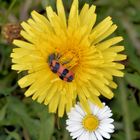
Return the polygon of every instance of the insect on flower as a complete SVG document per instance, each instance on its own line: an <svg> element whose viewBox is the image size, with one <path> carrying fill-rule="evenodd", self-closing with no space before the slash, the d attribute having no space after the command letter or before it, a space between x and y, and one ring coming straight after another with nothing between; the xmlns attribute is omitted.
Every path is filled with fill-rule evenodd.
<svg viewBox="0 0 140 140"><path fill-rule="evenodd" d="M62 63L64 64L59 63L59 58L62 56L58 54L57 55L54 53L50 55L49 54L48 61L51 71L54 73L58 73L57 74L59 77L61 79L68 82L72 82L74 78L74 73L66 68L64 67L66 66L62 66L65 64L69 62L70 61L72 60L69 60L69 61Z"/></svg>

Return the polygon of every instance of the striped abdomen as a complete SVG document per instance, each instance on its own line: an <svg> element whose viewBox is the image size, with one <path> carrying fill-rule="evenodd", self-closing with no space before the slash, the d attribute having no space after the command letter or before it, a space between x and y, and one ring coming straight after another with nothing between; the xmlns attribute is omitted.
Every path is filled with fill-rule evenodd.
<svg viewBox="0 0 140 140"><path fill-rule="evenodd" d="M61 64L57 61L56 60L52 60L50 64L50 67L53 73L57 73L60 79L61 79L68 82L72 82L74 78L74 76L73 72L72 72L67 69Z"/></svg>

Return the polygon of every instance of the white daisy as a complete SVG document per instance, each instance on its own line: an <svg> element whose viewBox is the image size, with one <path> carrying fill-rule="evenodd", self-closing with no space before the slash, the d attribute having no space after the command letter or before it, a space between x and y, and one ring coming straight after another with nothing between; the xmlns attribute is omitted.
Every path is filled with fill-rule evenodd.
<svg viewBox="0 0 140 140"><path fill-rule="evenodd" d="M113 133L114 131L114 126L112 123L115 121L110 117L113 115L112 112L109 107L105 105L105 102L103 108L99 108L99 107L95 105L90 102L89 102L91 110L91 112L92 113L88 114L85 112L79 102L78 104L74 106L76 107L71 109L70 113L68 113L68 118L66 121L67 126L66 128L70 133L73 139L80 140L103 140L103 138L110 139L111 137L110 133Z"/></svg>

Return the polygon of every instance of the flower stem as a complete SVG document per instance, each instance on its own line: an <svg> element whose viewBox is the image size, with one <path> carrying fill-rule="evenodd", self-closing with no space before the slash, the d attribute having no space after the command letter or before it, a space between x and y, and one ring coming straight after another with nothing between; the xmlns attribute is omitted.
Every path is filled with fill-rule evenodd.
<svg viewBox="0 0 140 140"><path fill-rule="evenodd" d="M126 87L124 81L125 80L121 80L117 83L119 83L119 87L121 102L122 110L124 122L124 126L126 138L126 140L132 140L131 127L131 123L130 116L128 108L127 96L127 92Z"/></svg>
<svg viewBox="0 0 140 140"><path fill-rule="evenodd" d="M17 0L13 0L8 9L5 16L4 22L7 22L8 18L9 15L12 9L16 3Z"/></svg>

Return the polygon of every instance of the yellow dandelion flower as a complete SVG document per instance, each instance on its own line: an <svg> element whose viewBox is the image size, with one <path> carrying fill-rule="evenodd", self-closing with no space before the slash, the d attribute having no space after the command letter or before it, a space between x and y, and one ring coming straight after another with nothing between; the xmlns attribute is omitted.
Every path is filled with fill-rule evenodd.
<svg viewBox="0 0 140 140"><path fill-rule="evenodd" d="M88 99L92 102L96 103L97 105L102 106L102 104L99 99L99 96L102 95L109 99L113 98L113 93L110 88L115 88L118 86L113 81L113 76L117 76L122 77L124 74L120 70L124 69L124 65L117 62L126 59L125 55L118 53L124 50L125 47L114 45L119 42L122 41L122 37L114 37L108 40L103 40L110 35L116 30L117 26L112 22L111 17L107 17L100 23L94 27L96 19L95 7L93 4L91 7L87 4L85 4L80 12L78 10L78 0L73 0L71 8L68 19L66 17L63 5L62 0L57 0L57 13L53 11L52 7L46 7L47 18L34 11L31 14L32 18L28 19L27 22L22 22L21 26L25 29L21 31L22 38L23 36L26 41L18 40L14 40L13 43L20 48L14 48L11 55L13 64L11 69L18 70L18 72L25 71L28 73L17 82L21 88L29 87L25 93L25 96L32 96L32 99L49 106L49 111L54 113L58 110L58 114L60 117L63 116L65 110L68 112L75 102L78 96L78 98L85 109L88 113L90 111L88 105L87 101Z"/></svg>

